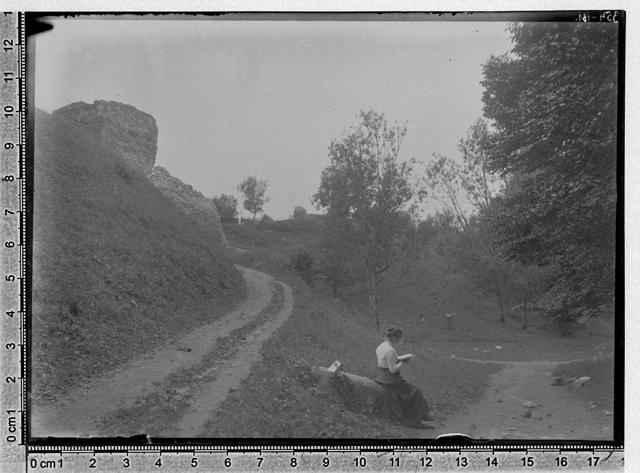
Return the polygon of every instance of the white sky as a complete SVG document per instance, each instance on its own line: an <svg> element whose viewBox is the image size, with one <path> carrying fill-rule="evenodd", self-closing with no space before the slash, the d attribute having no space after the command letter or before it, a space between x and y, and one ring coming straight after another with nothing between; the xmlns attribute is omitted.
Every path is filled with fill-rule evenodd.
<svg viewBox="0 0 640 473"><path fill-rule="evenodd" d="M155 116L159 129L157 164L209 196L224 193L239 195L235 187L244 177L254 174L269 181L271 201L264 208L273 218L286 218L297 204L314 211L309 198L318 188L321 169L328 164L327 150L330 140L354 123L358 110L371 107L386 114L393 121L408 122L408 132L402 155L428 161L434 151L456 157L458 141L482 111L481 65L492 54L501 54L511 49L504 23L492 22L266 21L53 20L54 29L37 37L36 68L36 106L49 112L75 101L115 100L127 103Z"/></svg>

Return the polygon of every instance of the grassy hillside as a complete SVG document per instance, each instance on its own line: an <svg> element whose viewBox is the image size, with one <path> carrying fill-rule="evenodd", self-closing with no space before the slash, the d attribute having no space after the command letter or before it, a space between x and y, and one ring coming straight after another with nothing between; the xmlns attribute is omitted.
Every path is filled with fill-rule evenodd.
<svg viewBox="0 0 640 473"><path fill-rule="evenodd" d="M539 314L530 314L528 330L521 330L520 313L507 314L505 324L499 321L500 313L497 299L476 290L459 275L450 271L445 257L437 252L437 240L420 260L415 260L396 290L400 276L397 270L391 270L380 290L380 316L382 325L397 325L404 329L418 345L414 353L422 352L450 356L496 360L540 360L588 357L600 354L591 350L596 345L606 345L603 351L612 350L613 317L604 317L590 330L579 331L568 337L554 330L550 320ZM295 277L291 267L291 256L306 249L321 264L321 235L322 223L317 217L306 220L287 220L275 222L271 225L229 225L225 227L230 243L251 252L242 256L244 262L250 267L263 267L266 272L286 272ZM340 298L365 327L373 324L367 314L368 304L364 284L355 284L341 289ZM330 288L320 278L312 288L316 294L331 298ZM516 297L507 301L507 308L520 302Z"/></svg>
<svg viewBox="0 0 640 473"><path fill-rule="evenodd" d="M314 365L329 366L336 358L344 363L345 371L372 377L376 373L375 348L382 340L372 325L367 323L363 314L355 313L340 301L314 291L290 273L282 272L278 276L292 286L295 299L294 311L288 320L265 345L262 350L263 359L241 385L227 397L207 426L206 437L339 437L384 438L417 437L417 431L357 410L348 410L340 403L316 393L311 369ZM496 365L483 365L451 359L444 359L428 354L421 354L404 369L404 376L419 386L437 413L443 417L480 398L489 382L489 375L500 368ZM409 333L402 349L416 354L421 342ZM259 257L248 255L241 259L242 263L260 267Z"/></svg>
<svg viewBox="0 0 640 473"><path fill-rule="evenodd" d="M50 399L76 384L82 379L110 368L156 346L179 333L221 315L244 295L244 282L222 249L215 246L216 237L212 229L185 215L155 189L143 175L133 170L117 157L71 126L44 113L38 113L36 121L33 240L32 357L32 394L34 398Z"/></svg>
<svg viewBox="0 0 640 473"><path fill-rule="evenodd" d="M341 299L334 298L329 287L320 281L311 286L303 282L291 267L291 255L306 249L313 255L318 255L320 239L317 221L300 221L288 220L267 225L231 225L225 230L231 245L241 249L236 258L238 263L267 272L292 285L296 302L292 316L265 345L262 351L263 360L254 369L249 377L227 398L208 425L207 435L214 437L372 437L389 438L418 436L415 431L363 412L351 411L315 392L311 367L315 365L329 366L336 359L342 361L347 371L362 375L373 375L375 371L375 347L382 340L367 312L363 286L354 285L342 292ZM407 278L417 284L389 294L388 286L381 306L382 324L395 324L404 328L406 335L401 351L416 354L417 358L404 368L405 377L419 386L440 417L445 417L478 401L485 395L491 374L501 369L500 365L463 361L461 357L510 360L559 359L594 355L593 346L609 339L578 334L570 338L561 338L546 330L544 319L533 319L529 330L521 331L519 320L509 318L505 324L500 322L497 302L470 289L460 277L446 272L446 262L435 253L422 262L423 270ZM446 313L455 314L451 320L446 319ZM612 395L609 389L602 397Z"/></svg>
<svg viewBox="0 0 640 473"><path fill-rule="evenodd" d="M237 256L238 263L270 273L291 285L295 298L293 314L262 349L263 361L256 366L249 377L224 402L208 425L207 435L214 437L355 437L416 437L416 431L359 411L350 411L334 401L316 393L311 368L315 365L328 366L336 359L343 361L346 371L367 376L376 374L375 349L382 339L367 313L347 297L347 302L332 297L330 289L320 282L312 287L304 283L290 267L290 257L297 251L316 247L318 240L318 221L290 221L276 222L269 227L248 225L227 227L226 233L232 245L249 250ZM445 416L481 398L488 384L491 373L500 370L498 365L480 365L439 355L426 349L425 340L409 329L401 350L416 354L417 358L405 367L404 376L420 387L438 415ZM352 293L359 292L354 286Z"/></svg>

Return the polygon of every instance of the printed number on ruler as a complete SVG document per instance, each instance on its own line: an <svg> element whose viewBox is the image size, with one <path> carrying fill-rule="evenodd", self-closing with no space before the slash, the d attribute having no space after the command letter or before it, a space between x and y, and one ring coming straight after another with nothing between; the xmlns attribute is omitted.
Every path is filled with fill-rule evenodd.
<svg viewBox="0 0 640 473"><path fill-rule="evenodd" d="M22 103L24 81L23 66L22 15L4 11L0 16L0 123L0 187L2 224L0 228L0 266L2 287L1 296L1 321L0 362L1 404L0 411L4 417L2 436L0 440L0 456L11 471L23 471L25 448L22 443L24 432L24 383L23 371L24 327L22 295L24 280L24 266L23 199L24 181L22 161L24 118L24 110Z"/></svg>

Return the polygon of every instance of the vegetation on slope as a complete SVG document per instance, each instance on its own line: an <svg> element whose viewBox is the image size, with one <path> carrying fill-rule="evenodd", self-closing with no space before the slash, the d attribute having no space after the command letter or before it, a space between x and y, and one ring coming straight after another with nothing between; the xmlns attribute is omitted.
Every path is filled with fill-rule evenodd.
<svg viewBox="0 0 640 473"><path fill-rule="evenodd" d="M228 259L223 249L212 245L216 240L214 231L184 214L149 183L146 177L106 149L99 146L92 138L65 122L39 112L37 116L34 165L33 273L32 312L32 397L51 400L83 379L102 372L151 349L175 335L223 314L244 295L244 283L240 274Z"/></svg>
<svg viewBox="0 0 640 473"><path fill-rule="evenodd" d="M420 433L357 409L349 410L341 402L326 398L316 392L311 369L314 365L329 366L336 358L343 362L346 371L370 377L375 373L375 349L381 338L369 313L366 292L360 282L340 290L340 298L334 297L330 286L318 272L310 285L295 269L296 255L307 253L316 264L322 265L321 217L311 215L304 219L293 219L264 224L225 225L225 231L232 245L245 251L236 257L240 264L267 272L288 283L294 291L295 303L292 316L263 347L262 358L239 388L230 394L209 422L205 435L213 437L351 437L381 438L418 437ZM519 318L509 318L503 323L498 320L499 307L495 298L473 291L463 278L447 271L446 258L431 251L415 266L423 269L408 274L404 279L405 287L392 292L398 277L392 273L380 292L384 297L380 307L382 325L394 324L404 328L406 335L402 350L418 356L405 369L405 377L419 386L439 417L446 417L479 401L486 393L492 374L502 369L502 365L467 362L459 358L503 360L567 359L593 356L594 334L578 333L568 338L551 331L547 318L533 317L528 330L522 330ZM602 393L603 401L612 397L611 384ZM585 391L585 402L594 399ZM608 339L601 334L599 341Z"/></svg>
<svg viewBox="0 0 640 473"><path fill-rule="evenodd" d="M294 292L295 303L292 315L263 347L261 360L237 390L230 394L209 422L205 435L213 437L418 437L418 432L358 410L348 410L340 403L316 393L311 369L314 365L328 366L336 359L342 361L347 371L366 376L375 375L375 348L382 340L365 308L361 310L333 297L329 288L320 283L311 287L300 279L291 266L290 256L305 248L313 248L319 218L312 217L305 221L288 220L274 223L271 228L248 225L226 227L228 237L232 243L252 250L237 257L239 263L271 274L289 284ZM417 336L409 328L402 349L417 355L417 359L406 367L405 376L421 388L438 415L445 416L480 399L488 386L490 374L501 369L498 365L480 365L437 355L427 350L429 342Z"/></svg>
<svg viewBox="0 0 640 473"><path fill-rule="evenodd" d="M315 391L315 379L310 371L314 365L327 366L337 359L343 362L346 371L369 377L375 375L375 347L382 341L371 324L363 324L363 320L337 299L317 294L293 276L282 275L294 290L295 304L292 316L263 347L261 361L256 364L251 374L223 403L209 423L205 435L213 437L377 437L381 438L418 436L416 431L358 410L348 410L341 403L324 397ZM490 374L500 369L495 365L482 365L450 359L440 359L426 354L420 356L405 369L405 377L420 386L438 414L445 415L480 398L488 384ZM408 333L404 348L408 351L413 351L422 345L420 341Z"/></svg>

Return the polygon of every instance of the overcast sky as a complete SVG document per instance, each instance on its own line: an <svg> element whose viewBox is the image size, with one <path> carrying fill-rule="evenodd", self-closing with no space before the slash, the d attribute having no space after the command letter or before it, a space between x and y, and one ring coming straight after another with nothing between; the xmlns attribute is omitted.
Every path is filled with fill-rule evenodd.
<svg viewBox="0 0 640 473"><path fill-rule="evenodd" d="M268 181L271 200L264 210L275 218L287 218L297 204L312 210L310 197L318 188L321 169L328 164L327 149L332 138L340 136L344 129L354 124L358 110L371 108L385 113L391 121L408 122L408 132L401 156L428 161L434 151L456 157L457 143L474 120L482 115L481 65L493 54L503 54L512 46L502 22L261 21L54 20L54 30L38 35L36 61L36 106L49 112L75 101L114 100L130 104L155 116L159 130L157 163L210 197L225 192L239 196L236 186L246 176L255 174Z"/></svg>

